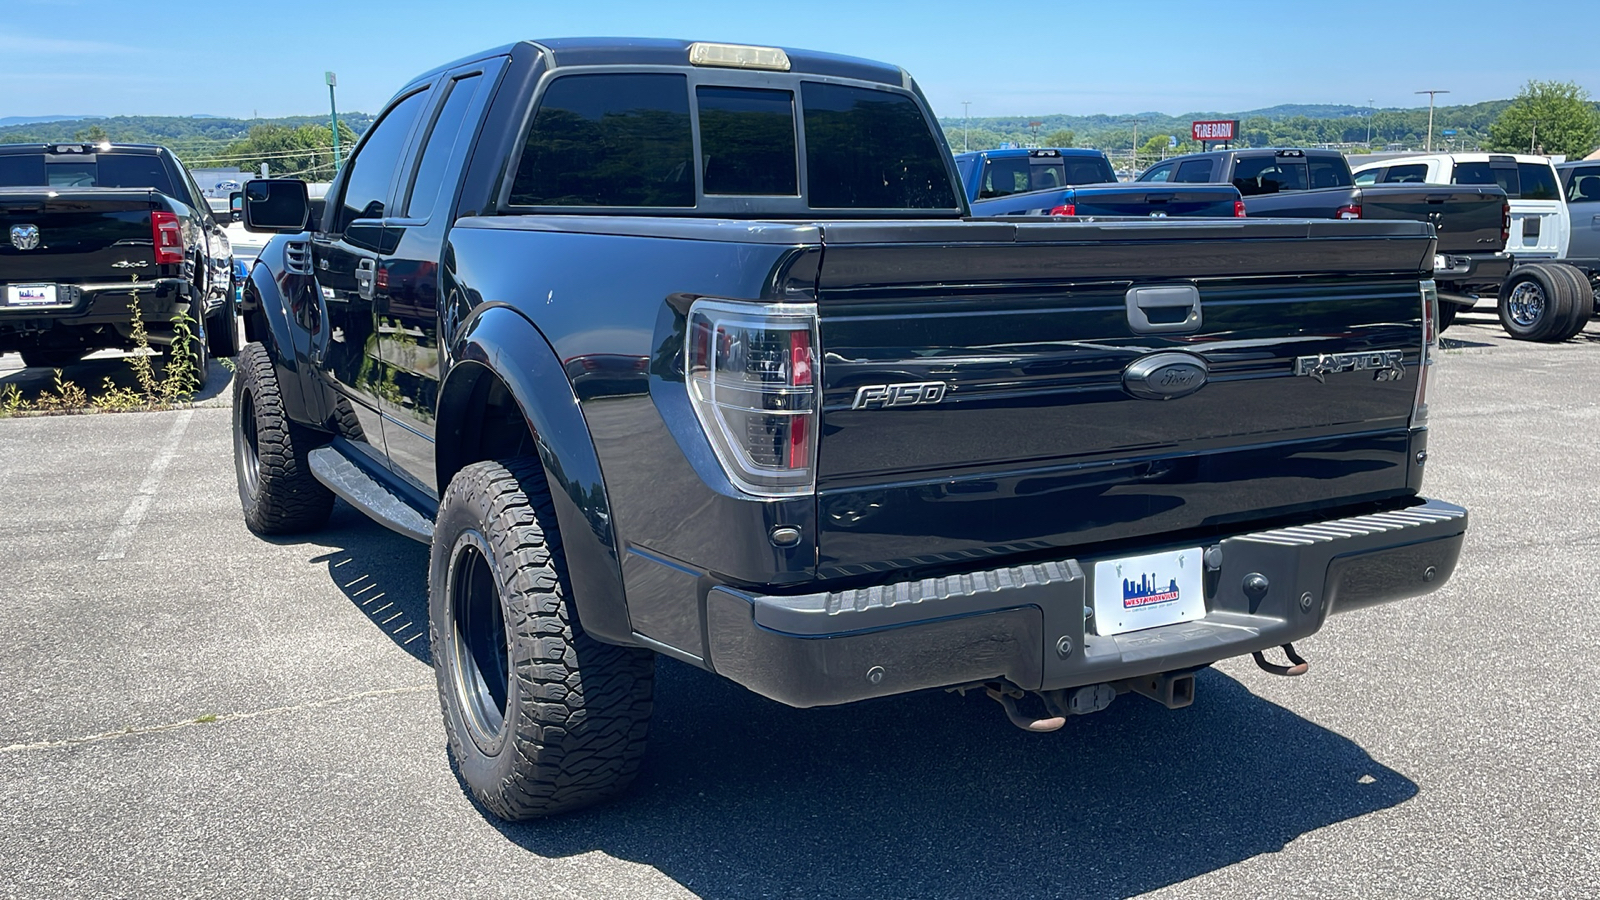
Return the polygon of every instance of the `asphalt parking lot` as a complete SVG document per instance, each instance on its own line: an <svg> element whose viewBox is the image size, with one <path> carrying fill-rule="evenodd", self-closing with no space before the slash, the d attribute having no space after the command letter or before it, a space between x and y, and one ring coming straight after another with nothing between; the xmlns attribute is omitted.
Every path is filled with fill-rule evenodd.
<svg viewBox="0 0 1600 900"><path fill-rule="evenodd" d="M1428 493L1469 506L1473 528L1454 580L1425 598L1340 617L1301 648L1313 663L1309 677L1279 680L1235 660L1201 674L1195 706L1173 713L1132 695L1049 736L1015 731L989 700L936 693L825 710L790 710L675 662L661 661L651 749L640 781L621 802L540 823L499 825L474 806L449 766L428 659L424 549L340 505L326 531L299 539L263 541L243 528L234 481L227 409L168 412L0 420L0 804L0 896L698 897L1571 897L1600 895L1600 609L1590 588L1600 535L1593 441L1600 427L1600 322L1561 346L1511 343L1488 317L1467 316L1449 331L1433 388ZM1 359L0 384L34 377Z"/></svg>

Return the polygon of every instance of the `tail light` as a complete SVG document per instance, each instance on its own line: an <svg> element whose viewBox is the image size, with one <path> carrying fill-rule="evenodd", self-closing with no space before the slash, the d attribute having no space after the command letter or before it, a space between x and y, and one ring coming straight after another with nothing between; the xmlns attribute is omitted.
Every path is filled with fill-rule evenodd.
<svg viewBox="0 0 1600 900"><path fill-rule="evenodd" d="M1076 216L1075 204L1066 204L1064 205L1059 205L1051 209L1049 213L1052 216Z"/></svg>
<svg viewBox="0 0 1600 900"><path fill-rule="evenodd" d="M816 381L817 307L809 304L745 304L714 300L697 300L691 307L688 320L687 381L696 415L728 479L742 491L759 496L784 496L814 491L819 409Z"/></svg>
<svg viewBox="0 0 1600 900"><path fill-rule="evenodd" d="M1501 237L1502 249L1509 243L1510 230L1512 218L1511 215L1511 208L1508 200L1502 204L1502 218Z"/></svg>
<svg viewBox="0 0 1600 900"><path fill-rule="evenodd" d="M1425 428L1428 420L1427 387L1430 371L1433 364L1433 351L1437 347L1438 295L1435 281L1428 279L1420 283L1422 327L1422 343L1417 385L1410 425L1412 429Z"/></svg>
<svg viewBox="0 0 1600 900"><path fill-rule="evenodd" d="M1234 200L1234 217L1238 217L1240 218L1247 217L1247 211L1244 201L1240 200Z"/></svg>
<svg viewBox="0 0 1600 900"><path fill-rule="evenodd" d="M184 262L185 254L180 223L176 214L165 211L156 211L151 213L151 225L155 259L156 264L175 264Z"/></svg>
<svg viewBox="0 0 1600 900"><path fill-rule="evenodd" d="M1337 209L1335 218L1347 220L1350 219L1360 219L1362 216L1362 208L1358 205L1346 205Z"/></svg>

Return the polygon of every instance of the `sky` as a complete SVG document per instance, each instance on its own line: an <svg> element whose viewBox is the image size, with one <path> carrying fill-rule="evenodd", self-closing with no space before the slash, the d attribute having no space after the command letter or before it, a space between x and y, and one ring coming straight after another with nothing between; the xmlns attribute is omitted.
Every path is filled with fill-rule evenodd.
<svg viewBox="0 0 1600 900"><path fill-rule="evenodd" d="M1393 107L1426 106L1415 90L1442 88L1441 106L1509 98L1529 79L1571 80L1600 95L1600 51L1557 37L1600 33L1600 1L1562 0L1535 7L1550 27L1501 30L1509 7L1502 1L1454 0L1445 6L1359 0L1292 3L1274 0L1021 3L850 0L651 2L632 0L534 2L527 0L328 0L312 3L193 4L142 0L0 0L0 115L217 115L239 117L316 114L327 110L326 69L338 72L338 107L375 113L406 80L439 64L514 40L589 35L667 37L807 48L888 61L912 72L940 116L961 116L965 100L973 117L1242 111L1287 103L1331 103Z"/></svg>

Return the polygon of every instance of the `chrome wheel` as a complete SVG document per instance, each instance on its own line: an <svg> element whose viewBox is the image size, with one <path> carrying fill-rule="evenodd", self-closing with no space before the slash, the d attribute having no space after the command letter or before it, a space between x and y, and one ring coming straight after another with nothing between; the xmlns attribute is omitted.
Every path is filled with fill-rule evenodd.
<svg viewBox="0 0 1600 900"><path fill-rule="evenodd" d="M1544 290L1538 282L1533 280L1525 280L1515 286L1505 300L1508 315L1518 325L1527 328L1537 324L1545 313L1547 299Z"/></svg>

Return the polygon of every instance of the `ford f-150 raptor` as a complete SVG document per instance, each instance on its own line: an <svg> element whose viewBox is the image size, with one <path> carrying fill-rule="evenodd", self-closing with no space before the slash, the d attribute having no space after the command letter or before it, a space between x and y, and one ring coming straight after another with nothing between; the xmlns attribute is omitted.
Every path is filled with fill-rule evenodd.
<svg viewBox="0 0 1600 900"><path fill-rule="evenodd" d="M245 185L245 226L274 233L243 290L247 339L235 385L235 461L246 523L266 535L322 526L336 496L430 548L431 648L449 745L466 786L496 815L517 819L583 806L623 789L643 756L657 653L716 673L780 702L803 708L939 688L987 692L1014 723L1043 732L1133 691L1175 708L1191 702L1197 669L1245 653L1280 675L1306 671L1292 646L1337 613L1433 591L1452 575L1468 520L1463 508L1419 495L1426 457L1427 381L1434 344L1433 229L1416 222L1253 220L971 220L949 151L916 84L896 66L798 50L678 41L569 39L511 44L414 78L382 112L317 208L298 181L257 180Z"/></svg>

